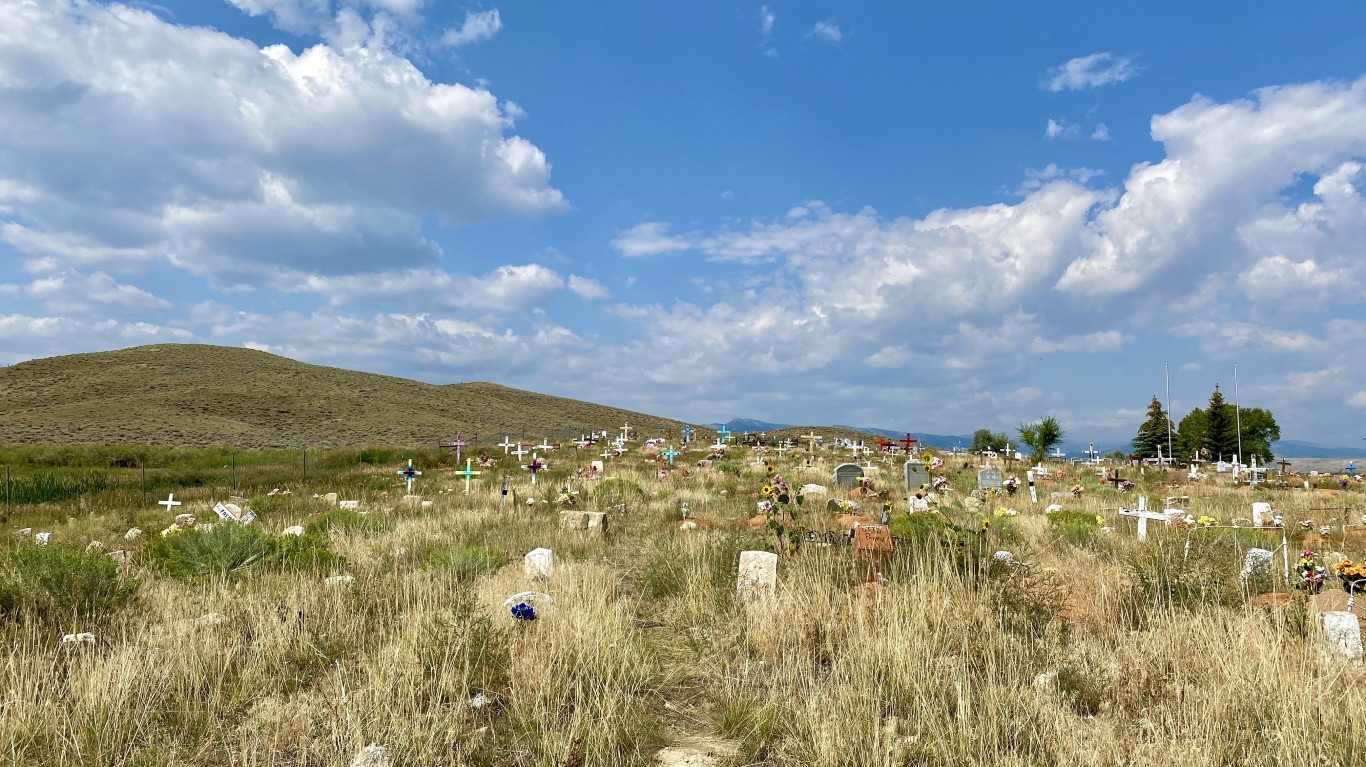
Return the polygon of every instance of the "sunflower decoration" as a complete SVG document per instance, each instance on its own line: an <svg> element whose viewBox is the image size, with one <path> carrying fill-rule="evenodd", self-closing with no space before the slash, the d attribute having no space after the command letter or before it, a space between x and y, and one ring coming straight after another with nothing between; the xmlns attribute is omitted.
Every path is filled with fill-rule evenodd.
<svg viewBox="0 0 1366 767"><path fill-rule="evenodd" d="M766 483L760 487L760 491L763 496L767 497L772 495L774 491L774 487L770 484Z"/></svg>
<svg viewBox="0 0 1366 767"><path fill-rule="evenodd" d="M772 463L765 462L765 475L768 477L772 477L776 475L776 469Z"/></svg>
<svg viewBox="0 0 1366 767"><path fill-rule="evenodd" d="M983 518L981 522L980 530L984 533L989 531L991 526L991 522L989 518Z"/></svg>

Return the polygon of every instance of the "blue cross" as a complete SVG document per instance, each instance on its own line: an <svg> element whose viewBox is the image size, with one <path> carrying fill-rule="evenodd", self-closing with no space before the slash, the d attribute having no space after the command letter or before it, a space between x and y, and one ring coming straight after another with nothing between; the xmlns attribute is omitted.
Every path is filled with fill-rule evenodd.
<svg viewBox="0 0 1366 767"><path fill-rule="evenodd" d="M672 445L670 445L668 450L660 454L665 456L668 460L671 467L674 463L674 458L681 454L674 450Z"/></svg>
<svg viewBox="0 0 1366 767"><path fill-rule="evenodd" d="M724 424L717 432L718 436L723 444L727 442L729 437L731 433Z"/></svg>
<svg viewBox="0 0 1366 767"><path fill-rule="evenodd" d="M407 482L407 490L409 495L411 495L412 482L416 476L420 476L422 472L414 469L410 458L406 469L395 472L398 474L405 477Z"/></svg>
<svg viewBox="0 0 1366 767"><path fill-rule="evenodd" d="M692 442L692 436L694 432L693 428L689 426L685 426L682 430L683 435L685 444Z"/></svg>

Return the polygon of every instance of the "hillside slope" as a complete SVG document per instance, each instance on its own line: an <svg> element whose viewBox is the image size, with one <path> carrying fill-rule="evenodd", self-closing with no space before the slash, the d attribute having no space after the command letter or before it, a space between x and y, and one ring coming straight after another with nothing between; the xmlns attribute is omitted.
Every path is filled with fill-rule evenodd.
<svg viewBox="0 0 1366 767"><path fill-rule="evenodd" d="M321 447L359 444L428 445L454 438L457 429L491 444L505 433L537 440L593 429L617 431L625 421L648 434L680 429L684 424L669 419L486 383L467 383L439 386L400 378L308 364L256 350L208 345L151 345L116 351L45 358L0 368L0 443L135 443L196 446L225 443L240 447Z"/></svg>

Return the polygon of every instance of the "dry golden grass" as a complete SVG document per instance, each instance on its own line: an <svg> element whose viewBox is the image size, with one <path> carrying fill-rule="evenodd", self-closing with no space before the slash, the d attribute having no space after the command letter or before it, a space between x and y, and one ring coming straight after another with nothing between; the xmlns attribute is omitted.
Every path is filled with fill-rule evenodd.
<svg viewBox="0 0 1366 767"><path fill-rule="evenodd" d="M1025 494L991 503L1023 510L988 534L987 549L1008 548L1033 565L1027 577L964 577L935 546L905 547L894 556L890 586L870 589L856 579L849 547L808 545L781 558L779 588L771 601L746 607L733 595L737 552L767 543L747 526L761 473L747 463L742 476L708 470L657 481L653 466L635 451L607 472L641 487L640 497L621 485L605 538L560 529L550 481L533 490L521 476L515 504L499 511L496 482L486 476L467 497L458 478L433 471L419 486L436 504L425 510L366 495L364 505L394 523L386 531L335 530L330 538L354 583L329 586L323 573L255 573L234 581L171 581L144 570L140 600L99 625L52 627L21 620L0 625L0 755L14 765L344 765L369 742L392 748L396 765L644 765L669 743L712 743L731 765L1349 765L1366 763L1366 670L1319 662L1309 605L1301 599L1269 612L1243 600L1168 604L1137 588L1132 563L1185 543L1175 530L1155 529L1147 547L1133 541L1133 523L1113 515L1121 497L1088 478L1085 497L1059 501L1069 509L1104 516L1117 532L1081 544L1062 540L1042 514L1050 484L1032 508ZM1360 514L1360 492L1327 498L1302 491L1262 491L1295 525L1328 502ZM1212 483L1184 489L1196 513L1245 516L1250 494ZM58 529L60 539L111 539L127 516L93 503L99 510ZM547 590L556 604L536 622L515 622L501 606L507 595L530 589ZM521 554L540 545L554 548L560 564L548 584L531 583L521 571ZM473 577L440 563L464 546L492 552L503 566ZM304 522L320 505L301 498L257 523L273 531ZM788 481L827 483L835 456L819 467L777 461ZM602 481L576 481L579 509L609 510ZM1211 573L1237 572L1236 550L1200 549ZM61 648L61 632L97 631L99 646L74 652ZM704 524L698 531L677 530L678 505L685 499ZM202 512L210 494L187 490L188 507ZM815 497L803 511L807 521L827 515ZM895 493L897 472L876 483ZM1021 619L1030 606L1042 608L1035 621Z"/></svg>

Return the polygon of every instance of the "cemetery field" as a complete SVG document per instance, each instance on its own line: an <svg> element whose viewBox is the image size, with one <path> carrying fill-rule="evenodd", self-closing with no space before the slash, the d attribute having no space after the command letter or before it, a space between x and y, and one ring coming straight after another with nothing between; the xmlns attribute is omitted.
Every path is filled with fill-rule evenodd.
<svg viewBox="0 0 1366 767"><path fill-rule="evenodd" d="M217 448L0 448L10 491L0 544L0 753L8 763L42 765L540 765L1349 765L1366 763L1366 671L1324 640L1319 615L1346 610L1347 595L1331 570L1320 591L1286 587L1283 536L1292 572L1306 545L1327 560L1366 558L1366 494L1354 479L1344 491L1335 478L1250 489L1222 476L1194 481L1123 468L1136 487L1121 493L1086 466L1049 465L1065 474L1006 495L980 498L977 458L944 455L947 486L921 511L910 514L900 458L871 457L870 490L837 488L831 476L848 451L819 447L814 458L732 446L707 467L710 448L680 449L673 468L633 442L621 457L600 459L597 449L551 451L536 478L500 447L468 446L464 457L492 456L492 465L465 479L448 451L350 448L309 453L307 479L296 450L237 452L235 477ZM1142 543L1132 516L1141 494L1159 511L1168 496L1187 496L1195 526L1149 521ZM876 524L889 499L893 551L859 551L843 537L853 524ZM736 577L755 551L777 553L776 580L759 568ZM1268 502L1285 527L1251 527L1253 502ZM776 533L756 504L790 494L792 514L775 513ZM256 514L249 524L218 517L218 501ZM1273 552L1271 564L1243 568L1256 547ZM597 479L575 476L593 460L607 461ZM415 471L410 496L402 472L411 457ZM1026 464L1003 469L1024 479Z"/></svg>

